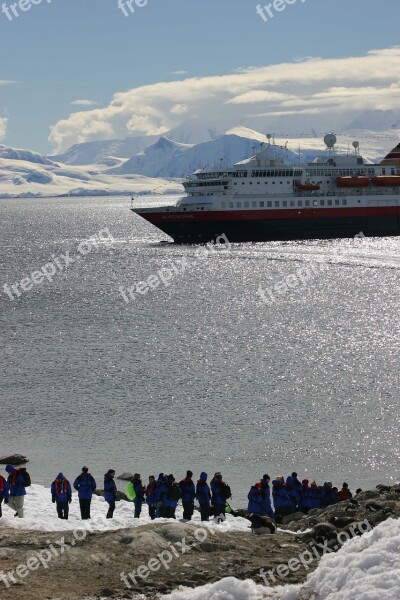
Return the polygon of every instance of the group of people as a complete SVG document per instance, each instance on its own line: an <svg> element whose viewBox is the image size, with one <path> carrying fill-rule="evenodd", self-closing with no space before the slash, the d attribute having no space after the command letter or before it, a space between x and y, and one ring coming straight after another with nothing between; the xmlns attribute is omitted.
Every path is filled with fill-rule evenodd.
<svg viewBox="0 0 400 600"><path fill-rule="evenodd" d="M283 476L278 476L272 483L272 495L271 492L269 475L265 474L261 480L251 487L248 496L248 511L260 515L266 515L275 520L280 521L286 516L296 512L308 513L312 509L320 509L352 498L352 494L347 483L343 483L341 490L326 481L322 486L318 486L315 480L310 483L308 479L300 481L295 471L285 479ZM272 509L271 496L273 501L274 509Z"/></svg>
<svg viewBox="0 0 400 600"><path fill-rule="evenodd" d="M174 518L178 502L182 501L184 520L191 521L194 512L195 500L199 502L199 508L202 521L208 521L211 515L222 517L231 510L228 501L232 495L230 486L224 481L221 472L216 472L208 484L208 474L203 471L195 484L192 471L188 470L185 477L178 483L172 474L167 475L160 473L157 479L152 474L148 479L148 483L143 485L140 473L135 473L126 486L127 498L134 503L134 518L140 518L144 503L148 506L149 515L152 520L159 518ZM248 494L248 512L268 517L279 522L286 516L299 511L307 513L312 509L325 508L333 504L353 498L347 483L343 483L340 490L327 481L321 487L314 481L310 482L306 479L299 481L296 471L285 479L282 475L272 481L272 490L270 477L266 474L252 486ZM24 514L24 498L27 489L31 484L30 477L25 468L16 468L8 464L5 469L9 475L7 479L0 475L0 518L2 514L1 507L3 501L16 511L14 516L22 518ZM84 466L72 485L77 492L82 520L90 519L91 500L97 486L95 479L90 473L88 467ZM72 486L63 473L59 473L51 485L52 502L56 504L58 518L68 520L69 506L72 500ZM104 497L108 505L106 518L111 519L114 514L118 493L115 481L115 470L109 469L104 476Z"/></svg>
<svg viewBox="0 0 400 600"><path fill-rule="evenodd" d="M183 519L190 521L193 517L195 500L198 501L202 521L208 521L212 507L214 515L225 515L227 501L231 496L231 489L224 481L220 472L215 473L213 478L208 485L208 473L202 472L195 485L193 478L193 472L188 470L185 477L178 483L172 474L167 475L160 473L157 479L153 475L149 476L149 480L146 486L142 482L140 473L136 473L128 483L126 489L128 499L134 502L135 507L134 518L140 518L143 504L147 504L150 518L175 518L175 513L179 500L182 500L183 512ZM116 494L115 482L108 480L108 494L104 496L110 507L107 517L112 516L116 503L110 503L110 497L112 493ZM115 472L110 470L106 476L113 479Z"/></svg>

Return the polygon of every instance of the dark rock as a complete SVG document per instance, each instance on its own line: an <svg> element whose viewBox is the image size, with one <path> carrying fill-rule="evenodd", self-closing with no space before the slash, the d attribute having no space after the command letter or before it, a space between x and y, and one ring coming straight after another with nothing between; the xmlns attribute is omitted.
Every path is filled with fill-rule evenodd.
<svg viewBox="0 0 400 600"><path fill-rule="evenodd" d="M333 525L338 528L344 528L355 522L355 518L354 517L344 516L342 517L334 516L329 519L329 522Z"/></svg>
<svg viewBox="0 0 400 600"><path fill-rule="evenodd" d="M117 501L123 500L128 501L130 501L125 493L118 490L117 491ZM96 489L94 492L95 495L102 497L104 496L104 490L100 489Z"/></svg>
<svg viewBox="0 0 400 600"><path fill-rule="evenodd" d="M125 481L128 481L134 477L134 474L129 472L125 472L120 475L117 476L117 479Z"/></svg>
<svg viewBox="0 0 400 600"><path fill-rule="evenodd" d="M18 466L24 464L25 464L30 461L24 455L18 454L12 454L8 455L5 455L0 457L0 464L10 464L14 466Z"/></svg>
<svg viewBox="0 0 400 600"><path fill-rule="evenodd" d="M335 526L330 523L319 523L313 527L312 535L317 541L320 539L324 540L326 539L330 540L331 539L336 539L338 530Z"/></svg>
<svg viewBox="0 0 400 600"><path fill-rule="evenodd" d="M261 516L257 514L249 514L248 519L251 523L251 528L252 532L258 535L265 534L271 534L276 532L277 527L273 520L267 516Z"/></svg>
<svg viewBox="0 0 400 600"><path fill-rule="evenodd" d="M380 484L379 484L375 487L381 492L379 493L389 492L391 491L391 487L386 485Z"/></svg>
<svg viewBox="0 0 400 600"><path fill-rule="evenodd" d="M127 545L132 543L134 538L132 535L126 535L122 537L121 537L119 541L120 544L124 544Z"/></svg>
<svg viewBox="0 0 400 600"><path fill-rule="evenodd" d="M108 588L106 588L101 591L101 596L106 597L110 597L114 595L114 591Z"/></svg>
<svg viewBox="0 0 400 600"><path fill-rule="evenodd" d="M292 522L295 521L302 520L300 519L304 518L305 514L301 512L297 512L289 515L284 516L283 519L283 524L287 524Z"/></svg>

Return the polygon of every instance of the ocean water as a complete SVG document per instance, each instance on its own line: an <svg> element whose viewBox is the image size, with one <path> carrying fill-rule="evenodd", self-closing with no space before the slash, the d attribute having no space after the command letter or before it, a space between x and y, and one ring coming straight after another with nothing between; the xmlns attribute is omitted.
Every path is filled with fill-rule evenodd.
<svg viewBox="0 0 400 600"><path fill-rule="evenodd" d="M365 488L399 479L398 462L400 451L399 404L399 310L400 238L390 238L230 245L215 249L173 246L165 235L130 212L127 198L0 199L1 253L0 257L1 397L0 455L9 451L25 453L30 459L29 470L35 483L48 485L60 470L72 479L86 463L99 481L106 469L139 471L143 477L163 471L182 477L189 468L196 474L220 470L233 491L233 506L243 506L249 486L266 472L272 477L297 470L300 477ZM22 293L20 282L48 263L55 274ZM126 289L150 278L155 288L131 298ZM167 199L145 197L137 201L137 205L164 204ZM3 287L17 284L20 295L12 300ZM91 249L81 241L99 235ZM67 250L75 262L65 266ZM261 284L266 300L259 294Z"/></svg>

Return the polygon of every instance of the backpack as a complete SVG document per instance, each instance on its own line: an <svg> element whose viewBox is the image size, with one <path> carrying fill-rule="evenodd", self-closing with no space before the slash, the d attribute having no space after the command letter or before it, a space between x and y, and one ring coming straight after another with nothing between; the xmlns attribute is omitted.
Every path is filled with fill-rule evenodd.
<svg viewBox="0 0 400 600"><path fill-rule="evenodd" d="M227 500L232 497L230 485L224 484L223 485L220 492L223 499Z"/></svg>
<svg viewBox="0 0 400 600"><path fill-rule="evenodd" d="M136 497L136 491L134 485L132 481L130 481L126 486L126 494L127 496L130 501L134 501Z"/></svg>
<svg viewBox="0 0 400 600"><path fill-rule="evenodd" d="M26 471L24 471L22 472L24 479L24 487L28 487L31 486L31 479L29 475Z"/></svg>
<svg viewBox="0 0 400 600"><path fill-rule="evenodd" d="M174 485L170 486L167 492L167 499L171 501L178 501L180 498L180 492L178 487L175 483Z"/></svg>

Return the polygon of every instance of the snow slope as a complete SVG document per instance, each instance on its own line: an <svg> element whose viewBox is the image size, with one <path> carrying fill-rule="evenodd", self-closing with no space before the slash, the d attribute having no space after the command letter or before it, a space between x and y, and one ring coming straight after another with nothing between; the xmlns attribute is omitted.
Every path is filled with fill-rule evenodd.
<svg viewBox="0 0 400 600"><path fill-rule="evenodd" d="M111 195L120 194L127 195L150 192L157 188L162 188L162 193L182 193L183 189L179 182L156 179L134 174L120 175L107 173L111 164L71 167L51 162L48 164L18 159L0 158L0 197L48 197L66 195L76 196L89 195ZM120 159L116 159L118 164L122 164Z"/></svg>
<svg viewBox="0 0 400 600"><path fill-rule="evenodd" d="M270 588L259 585L250 580L240 581L232 577L226 578L216 583L202 586L190 591L190 597L187 590L175 591L170 594L162 596L162 600L224 600L266 600L270 599L283 600L399 600L400 593L400 520L389 519L361 537L356 537L345 543L337 553L326 554L315 571L310 575L305 585L291 585L275 588Z"/></svg>

